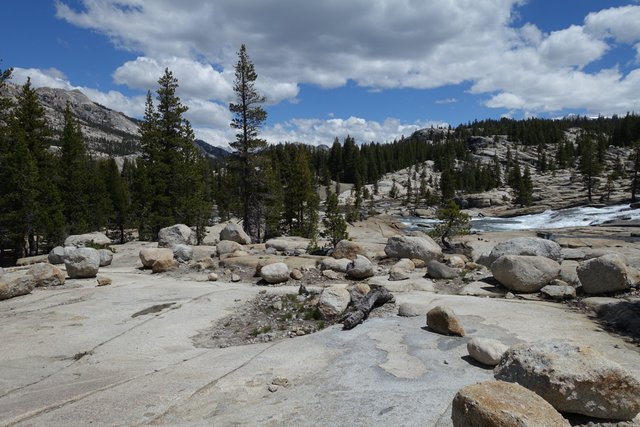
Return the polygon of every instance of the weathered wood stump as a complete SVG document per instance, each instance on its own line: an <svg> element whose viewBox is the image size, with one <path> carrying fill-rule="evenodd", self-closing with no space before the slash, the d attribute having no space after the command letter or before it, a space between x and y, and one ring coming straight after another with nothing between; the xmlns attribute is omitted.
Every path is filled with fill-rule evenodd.
<svg viewBox="0 0 640 427"><path fill-rule="evenodd" d="M352 329L359 324L363 322L374 308L382 306L386 303L394 300L394 297L386 288L377 286L371 289L367 295L355 299L353 303L353 310L344 316L341 321L344 330L348 330ZM352 299L355 294L356 293L352 293Z"/></svg>

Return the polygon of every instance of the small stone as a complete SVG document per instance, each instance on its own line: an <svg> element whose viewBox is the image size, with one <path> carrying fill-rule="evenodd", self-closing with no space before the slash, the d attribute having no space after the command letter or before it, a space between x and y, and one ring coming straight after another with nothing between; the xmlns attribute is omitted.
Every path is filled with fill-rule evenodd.
<svg viewBox="0 0 640 427"><path fill-rule="evenodd" d="M369 293L371 289L369 285L365 283L359 282L354 287L355 290L360 294L364 296L368 294Z"/></svg>
<svg viewBox="0 0 640 427"><path fill-rule="evenodd" d="M291 279L297 280L301 280L303 277L303 276L302 272L298 269L292 269L291 273L290 274Z"/></svg>
<svg viewBox="0 0 640 427"><path fill-rule="evenodd" d="M279 310L278 311L283 309L283 305L282 301L277 301L272 304L272 308L275 310Z"/></svg>
<svg viewBox="0 0 640 427"><path fill-rule="evenodd" d="M241 279L239 275L234 273L234 274L231 275L231 281L234 282L239 282Z"/></svg>
<svg viewBox="0 0 640 427"><path fill-rule="evenodd" d="M296 335L298 336L302 336L306 335L306 332L303 330L300 329L296 331Z"/></svg>
<svg viewBox="0 0 640 427"><path fill-rule="evenodd" d="M451 308L444 306L437 306L432 309L426 314L427 326L437 333L448 335L454 335L462 337L466 334L459 320Z"/></svg>
<svg viewBox="0 0 640 427"><path fill-rule="evenodd" d="M212 272L208 276L208 280L211 281L216 281L218 280L218 276L217 274Z"/></svg>
<svg viewBox="0 0 640 427"><path fill-rule="evenodd" d="M567 299L572 299L576 297L576 292L575 288L567 285L563 286L557 285L547 285L540 290L541 294L546 297L556 301L561 301Z"/></svg>
<svg viewBox="0 0 640 427"><path fill-rule="evenodd" d="M340 274L338 272L331 270L326 270L322 271L322 273L323 276L329 279L336 280L341 278Z"/></svg>
<svg viewBox="0 0 640 427"><path fill-rule="evenodd" d="M505 294L505 299L514 299L516 298L515 294L511 293L513 292L509 292Z"/></svg>
<svg viewBox="0 0 640 427"><path fill-rule="evenodd" d="M277 391L278 391L279 387L278 386L273 384L269 384L268 387L267 386L269 392L273 393Z"/></svg>
<svg viewBox="0 0 640 427"><path fill-rule="evenodd" d="M485 365L494 366L498 364L504 354L508 349L509 347L499 341L487 338L473 337L467 344L467 350L470 356L475 360Z"/></svg>
<svg viewBox="0 0 640 427"><path fill-rule="evenodd" d="M271 384L273 385L285 387L289 387L290 383L288 379L285 377L279 376L277 376L273 378Z"/></svg>
<svg viewBox="0 0 640 427"><path fill-rule="evenodd" d="M104 276L98 276L97 279L97 286L107 286L112 284L112 279L108 277Z"/></svg>

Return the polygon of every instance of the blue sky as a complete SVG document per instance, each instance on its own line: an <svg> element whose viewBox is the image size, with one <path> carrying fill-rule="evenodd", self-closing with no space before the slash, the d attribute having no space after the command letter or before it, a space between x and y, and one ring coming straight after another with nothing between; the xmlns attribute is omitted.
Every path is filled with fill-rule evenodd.
<svg viewBox="0 0 640 427"><path fill-rule="evenodd" d="M261 134L271 142L298 141L314 144L330 144L334 137L354 136L358 142L388 141L427 126L464 123L475 119L507 117L555 117L570 113L611 115L640 110L640 4L636 1L552 0L422 0L326 0L318 3L293 0L181 0L5 0L0 22L5 34L11 34L0 52L1 68L14 67L14 81L21 84L29 75L35 85L79 89L97 102L135 117L142 115L145 90L152 89L165 67L169 67L180 80L180 97L190 109L188 115L199 137L221 147L234 138L227 106L232 97L233 66L240 43L245 43L259 73L258 87L267 97L269 119Z"/></svg>

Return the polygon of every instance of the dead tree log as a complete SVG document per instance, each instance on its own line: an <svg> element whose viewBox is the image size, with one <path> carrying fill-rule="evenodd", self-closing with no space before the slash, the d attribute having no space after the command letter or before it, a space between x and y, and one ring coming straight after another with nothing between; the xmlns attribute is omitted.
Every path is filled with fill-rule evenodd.
<svg viewBox="0 0 640 427"><path fill-rule="evenodd" d="M384 287L377 287L371 289L367 295L359 299L357 299L353 305L353 310L348 313L341 321L343 325L343 330L349 330L361 323L367 318L373 308L380 307L386 303L394 300L394 296Z"/></svg>

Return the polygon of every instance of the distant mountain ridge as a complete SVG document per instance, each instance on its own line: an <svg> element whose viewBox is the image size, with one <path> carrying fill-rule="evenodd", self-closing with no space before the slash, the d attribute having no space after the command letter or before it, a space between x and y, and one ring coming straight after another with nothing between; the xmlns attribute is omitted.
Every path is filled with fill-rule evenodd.
<svg viewBox="0 0 640 427"><path fill-rule="evenodd" d="M124 114L94 102L79 90L68 90L56 88L41 87L36 89L36 93L45 113L46 119L55 132L60 132L64 124L63 114L68 101L73 114L79 122L88 150L98 157L138 157L141 153L141 148L139 142L139 120L129 117ZM211 161L217 161L229 155L228 151L222 148L213 146L202 140L196 140L195 144L201 153ZM8 82L0 95L14 99L16 99L21 90L21 86Z"/></svg>

